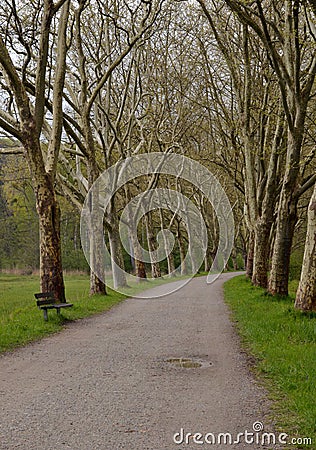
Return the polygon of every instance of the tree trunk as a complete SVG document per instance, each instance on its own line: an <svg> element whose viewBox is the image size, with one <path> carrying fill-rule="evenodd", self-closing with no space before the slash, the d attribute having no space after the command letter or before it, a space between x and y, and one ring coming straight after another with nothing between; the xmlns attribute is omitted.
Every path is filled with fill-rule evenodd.
<svg viewBox="0 0 316 450"><path fill-rule="evenodd" d="M176 276L175 271L174 257L172 253L170 253L167 255L168 273L171 277L175 277Z"/></svg>
<svg viewBox="0 0 316 450"><path fill-rule="evenodd" d="M142 249L137 236L137 230L133 223L129 229L129 233L130 239L133 249L133 253L135 268L135 274L139 282L140 281L146 281L147 279L145 264L142 259L143 259Z"/></svg>
<svg viewBox="0 0 316 450"><path fill-rule="evenodd" d="M106 286L103 280L105 276L105 271L104 262L100 251L101 247L101 243L99 243L99 231L95 227L92 222L90 232L90 259L89 263L90 267L90 295L100 294L101 295L106 295ZM98 278L104 273L104 277ZM93 223L93 217L92 220Z"/></svg>
<svg viewBox="0 0 316 450"><path fill-rule="evenodd" d="M181 275L186 275L188 274L188 270L187 265L185 259L186 255L186 251L185 246L184 239L181 233L179 233L178 237L179 249L180 257L180 261Z"/></svg>
<svg viewBox="0 0 316 450"><path fill-rule="evenodd" d="M296 295L295 308L305 311L316 311L316 183L314 189L308 208L308 220L304 256L303 261L300 282Z"/></svg>
<svg viewBox="0 0 316 450"><path fill-rule="evenodd" d="M109 229L108 232L110 248L111 257L112 265L112 272L114 289L122 287L126 287L127 285L126 277L124 269L124 260L121 245L119 233L118 226L114 226Z"/></svg>
<svg viewBox="0 0 316 450"><path fill-rule="evenodd" d="M265 217L261 217L257 222L255 229L255 233L254 254L253 263L252 284L265 288L267 287L268 279L269 256L270 252L269 239L270 235L270 231L271 225L265 221Z"/></svg>
<svg viewBox="0 0 316 450"><path fill-rule="evenodd" d="M151 214L149 211L145 216L146 229L147 233L147 237L148 247L149 251L153 253L155 250L156 240L153 232L153 228ZM152 260L151 263L152 278L157 278L161 277L161 272L160 267L158 262Z"/></svg>
<svg viewBox="0 0 316 450"><path fill-rule="evenodd" d="M98 220L93 215L98 213L99 205L99 193L95 187L90 193L89 192L91 205L90 205L92 214L90 220L90 259L89 263L90 267L90 295L100 294L101 295L107 295L106 286L104 282L105 274L105 262L103 259L101 251L102 244L99 240L101 239L100 232L104 231L98 229ZM91 187L98 176L98 169L94 158L91 158L88 163L88 179L89 187ZM101 278L98 277L98 273Z"/></svg>
<svg viewBox="0 0 316 450"><path fill-rule="evenodd" d="M248 251L247 256L246 275L248 278L252 278L253 272L254 251L254 234L255 233L251 232L249 238Z"/></svg>
<svg viewBox="0 0 316 450"><path fill-rule="evenodd" d="M172 253L169 248L168 241L165 234L163 232L163 239L166 257L167 261L168 269L168 274L173 277L176 276L175 271L174 258ZM161 228L162 232L165 228L165 223L162 211L160 208L160 214Z"/></svg>
<svg viewBox="0 0 316 450"><path fill-rule="evenodd" d="M267 179L264 197L262 201L260 216L257 218L255 229L255 236L254 259L252 280L253 284L267 289L268 281L268 277L270 254L271 247L270 236L273 220L274 208L275 208L277 192L277 168L279 160L281 142L284 134L284 115L281 110L278 115L278 119L274 133L274 137L267 173Z"/></svg>
<svg viewBox="0 0 316 450"><path fill-rule="evenodd" d="M236 247L235 246L232 250L231 254L231 258L233 263L233 268L236 272L238 270L237 253Z"/></svg>
<svg viewBox="0 0 316 450"><path fill-rule="evenodd" d="M23 144L26 150L28 164L30 169L32 184L35 195L36 203L36 207L39 219L40 266L40 288L42 292L53 292L57 301L61 302L65 302L65 290L63 276L61 252L60 219L60 208L55 193L53 179L51 174L46 173L39 140L35 134L32 119L28 122L28 128L25 132Z"/></svg>
<svg viewBox="0 0 316 450"><path fill-rule="evenodd" d="M268 289L271 294L276 295L288 296L288 286L290 259L294 230L297 219L297 205L298 201L297 190L297 183L299 171L299 158L303 136L304 129L302 123L301 126L294 133L289 130L288 137L288 146L286 166L286 172L284 176L277 218L277 224L275 240L272 259L271 270Z"/></svg>
<svg viewBox="0 0 316 450"><path fill-rule="evenodd" d="M42 181L36 180L32 180L35 185L36 204L39 217L40 247L40 286L42 292L53 292L56 299L60 302L65 302L65 290L63 278L61 255L60 222L60 210L49 175L46 175Z"/></svg>
<svg viewBox="0 0 316 450"><path fill-rule="evenodd" d="M101 295L107 295L106 286L103 280L105 275L105 268L104 266L105 262L103 259L101 251L102 245L99 241L100 237L100 230L97 229L94 218L92 213L90 228L90 259L89 263L90 267L90 295L100 294ZM99 202L99 198L98 193L94 191L92 194L93 198L91 198L92 204L97 205L98 209ZM97 274L103 274L104 272L104 276L101 280ZM92 186L92 180L90 180L89 185Z"/></svg>
<svg viewBox="0 0 316 450"><path fill-rule="evenodd" d="M106 295L106 288L104 282L98 278L98 277L91 269L90 274L90 295L95 295L97 294L102 295Z"/></svg>
<svg viewBox="0 0 316 450"><path fill-rule="evenodd" d="M272 259L271 270L269 282L269 292L274 295L288 296L288 283L289 277L290 257L295 225L297 220L297 199L289 198L283 198L278 215L278 221Z"/></svg>
<svg viewBox="0 0 316 450"><path fill-rule="evenodd" d="M134 247L135 261L135 270L138 281L147 281L147 278L145 266L144 262L142 260L141 261L142 255L141 249L139 244L136 244L136 247Z"/></svg>
<svg viewBox="0 0 316 450"><path fill-rule="evenodd" d="M210 270L209 259L208 261L208 256L209 255L205 254L204 261L204 271L207 272Z"/></svg>

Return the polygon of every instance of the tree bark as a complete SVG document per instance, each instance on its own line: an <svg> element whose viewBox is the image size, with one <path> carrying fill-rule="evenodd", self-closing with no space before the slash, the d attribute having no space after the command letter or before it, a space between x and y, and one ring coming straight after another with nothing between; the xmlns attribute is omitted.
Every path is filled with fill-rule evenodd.
<svg viewBox="0 0 316 450"><path fill-rule="evenodd" d="M129 230L129 235L131 244L133 249L133 253L135 268L135 277L136 275L138 281L146 281L147 279L146 270L145 265L142 259L143 259L142 249L141 245L138 240L137 233L137 229L135 225L136 224L130 223Z"/></svg>
<svg viewBox="0 0 316 450"><path fill-rule="evenodd" d="M253 270L254 252L254 234L252 231L250 234L248 247L247 258L246 272L246 276L251 279L253 274Z"/></svg>
<svg viewBox="0 0 316 450"><path fill-rule="evenodd" d="M297 121L297 127L292 131L288 129L288 148L287 153L286 170L283 181L278 212L276 233L272 259L271 270L268 289L271 294L276 295L288 296L288 286L290 259L294 230L297 219L297 204L299 198L297 194L298 188L298 182L299 168L301 148L304 130L304 124L305 114L301 114Z"/></svg>
<svg viewBox="0 0 316 450"><path fill-rule="evenodd" d="M90 259L89 263L90 267L90 295L100 294L101 295L107 295L106 286L104 281L105 275L105 261L103 260L101 250L102 246L100 233L105 230L98 230L98 221L94 217L93 210L98 211L100 199L99 198L99 193L95 186L93 190L89 193L92 210L90 228ZM88 162L88 179L89 187L91 187L98 176L98 169L94 157ZM97 274L104 274L104 277L99 278Z"/></svg>
<svg viewBox="0 0 316 450"><path fill-rule="evenodd" d="M99 232L96 228L93 222L90 229L90 259L89 263L90 267L90 295L100 294L101 295L106 295L106 286L102 278L106 277L104 272L104 277L98 277L105 271L104 262L101 253L100 254L101 243L99 243Z"/></svg>
<svg viewBox="0 0 316 450"><path fill-rule="evenodd" d="M270 235L270 231L271 225L261 218L259 218L256 224L255 230L255 234L254 255L253 263L252 284L265 288L267 287L268 279L269 256L270 252L269 239Z"/></svg>
<svg viewBox="0 0 316 450"><path fill-rule="evenodd" d="M174 257L172 253L169 248L168 241L165 234L163 234L163 239L166 257L167 261L168 269L168 273L170 276L174 277L176 276L175 271ZM165 228L165 222L162 210L160 209L159 214L160 212L161 230L163 231Z"/></svg>
<svg viewBox="0 0 316 450"><path fill-rule="evenodd" d="M284 130L284 113L280 110L274 134L274 136L267 173L267 178L263 200L260 201L259 216L256 222L255 229L255 238L254 259L252 280L253 284L267 289L271 242L270 235L273 222L273 217L276 201L277 203L277 187L278 183L277 178L277 168L279 160L280 151Z"/></svg>
<svg viewBox="0 0 316 450"><path fill-rule="evenodd" d="M236 247L234 247L231 254L231 258L233 263L233 269L237 271L238 270L237 253ZM207 271L210 269L204 269Z"/></svg>
<svg viewBox="0 0 316 450"><path fill-rule="evenodd" d="M176 276L175 271L174 257L172 253L170 253L167 255L168 273L171 277L175 277Z"/></svg>
<svg viewBox="0 0 316 450"><path fill-rule="evenodd" d="M90 274L90 295L94 295L98 294L101 295L106 295L106 290L104 282L98 278L98 277L91 269Z"/></svg>
<svg viewBox="0 0 316 450"><path fill-rule="evenodd" d="M179 232L178 235L178 239L180 258L180 265L181 275L186 275L188 274L188 270L187 265L185 259L186 255L186 251L185 244L183 236L181 232Z"/></svg>
<svg viewBox="0 0 316 450"><path fill-rule="evenodd" d="M295 225L297 220L297 200L284 198L280 206L274 247L272 259L271 270L269 282L269 292L274 295L279 294L277 295L288 296L288 283L289 277L290 257Z"/></svg>
<svg viewBox="0 0 316 450"><path fill-rule="evenodd" d="M315 184L313 193L308 206L308 221L304 255L300 281L296 295L295 308L305 311L316 311L316 184Z"/></svg>
<svg viewBox="0 0 316 450"><path fill-rule="evenodd" d="M42 292L53 292L57 301L61 302L65 302L65 290L63 276L61 254L60 219L60 208L55 194L53 178L51 174L46 173L42 156L42 152L40 143L34 132L34 123L31 117L29 121L24 123L24 137L23 142L26 152L28 163L30 168L32 184L35 195L37 212L39 217L40 249L40 288Z"/></svg>
<svg viewBox="0 0 316 450"><path fill-rule="evenodd" d="M204 271L207 272L210 270L210 266L209 261L207 253L204 258Z"/></svg>
<svg viewBox="0 0 316 450"><path fill-rule="evenodd" d="M118 228L117 219L116 219L114 224L108 229L109 240L112 263L113 284L115 289L122 287L126 287L127 285L126 277L124 269L124 261Z"/></svg>
<svg viewBox="0 0 316 450"><path fill-rule="evenodd" d="M58 203L56 199L50 178L47 174L42 181L37 180L33 180L34 187L36 198L36 204L39 217L40 247L40 284L42 292L53 292L56 299L60 302L66 302L61 257L60 220L60 211Z"/></svg>
<svg viewBox="0 0 316 450"><path fill-rule="evenodd" d="M153 227L151 214L149 211L145 216L146 229L147 233L147 237L148 247L150 252L154 252L155 251L155 247L156 241L153 231ZM151 264L152 278L157 278L161 277L161 272L159 262L153 261L151 261Z"/></svg>

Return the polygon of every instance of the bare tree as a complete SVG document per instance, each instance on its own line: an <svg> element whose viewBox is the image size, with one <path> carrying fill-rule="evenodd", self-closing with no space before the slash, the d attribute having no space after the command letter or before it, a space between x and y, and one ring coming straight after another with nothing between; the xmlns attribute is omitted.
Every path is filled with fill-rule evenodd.
<svg viewBox="0 0 316 450"><path fill-rule="evenodd" d="M210 159L233 178L235 186L244 196L245 203L244 214L245 220L250 233L247 262L247 274L255 284L266 288L270 247L270 233L273 220L274 209L278 199L278 171L282 170L282 141L284 137L283 115L279 108L278 91L273 73L269 67L267 58L260 41L246 24L242 24L224 7L215 2L206 3L198 0L213 32L213 42L200 32L200 46L205 62L205 77L208 88L210 117L213 129L212 134L213 142L222 142L222 148ZM222 67L224 61L227 67Z"/></svg>
<svg viewBox="0 0 316 450"><path fill-rule="evenodd" d="M314 41L311 33L307 34L304 30L314 30L314 25L309 16L304 13L299 0L286 0L279 4L273 3L273 8L267 9L265 2L257 0L250 6L235 0L226 0L226 4L236 13L242 23L251 27L260 39L268 53L270 62L279 82L284 112L287 124L287 145L286 168L283 179L277 218L277 225L269 284L269 291L273 294L287 295L288 291L289 262L295 224L297 219L297 205L300 195L313 185L316 177L312 175L304 180L300 181L300 164L302 156L302 146L305 129L305 123L309 104L314 86L316 71L316 55L314 51ZM279 18L284 16L284 20L281 24Z"/></svg>
<svg viewBox="0 0 316 450"><path fill-rule="evenodd" d="M63 302L65 298L61 258L59 208L55 192L56 171L62 131L62 94L65 76L66 56L68 48L67 34L70 0L60 0L55 4L49 0L26 6L22 2L14 0L11 4L5 3L1 6L0 62L2 69L2 106L0 110L0 127L20 141L24 148L30 170L39 218L40 230L40 274L42 291L53 291L57 299ZM41 140L46 114L45 102L48 95L52 100L52 127L48 142L44 145ZM54 87L52 93L47 87L47 77L54 78Z"/></svg>
<svg viewBox="0 0 316 450"><path fill-rule="evenodd" d="M68 67L66 89L64 100L69 111L64 121L64 127L70 139L77 147L76 169L69 165L66 157L63 162L69 175L68 179L62 178L63 191L76 203L78 198L78 183L87 191L98 177L101 171L114 163L120 158L126 158L131 152L132 135L136 126L135 113L140 97L137 92L138 78L135 63L139 46L148 35L159 14L163 1L135 2L132 6L115 0L106 2L97 1L95 4L82 0L75 12L74 36L75 42L70 54L71 63ZM122 266L123 258L118 233L117 203L114 198L104 220L109 238L114 267ZM93 259L90 264L99 274L103 270L96 265L102 264L98 252L100 247L94 238L90 243L96 247L90 254ZM90 287L91 293L105 293L105 284L97 278L92 269ZM127 284L123 273L114 269L114 283L116 287ZM70 181L75 172L75 184ZM82 175L85 170L87 176Z"/></svg>

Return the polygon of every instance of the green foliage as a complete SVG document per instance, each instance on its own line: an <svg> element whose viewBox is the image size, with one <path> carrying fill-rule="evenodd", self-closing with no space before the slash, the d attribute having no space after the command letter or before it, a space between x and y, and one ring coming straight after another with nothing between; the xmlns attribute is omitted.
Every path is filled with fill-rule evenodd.
<svg viewBox="0 0 316 450"><path fill-rule="evenodd" d="M304 251L304 247L302 245L301 248L296 250L292 252L290 260L290 265L289 280L296 280L300 279L300 277L302 265Z"/></svg>
<svg viewBox="0 0 316 450"><path fill-rule="evenodd" d="M15 156L0 157L0 175L1 179L0 186L0 269L19 269L29 273L39 267L39 237L38 216L36 211L35 198L23 158ZM60 197L61 213L61 231L63 267L67 270L76 270L88 272L89 268L81 248L80 235L80 213L64 199Z"/></svg>
<svg viewBox="0 0 316 450"><path fill-rule="evenodd" d="M316 405L315 401L316 383L316 360L315 356L316 332L316 315L297 312L293 306L294 298L297 282L290 283L291 296L285 299L270 296L262 289L252 286L250 282L243 276L231 279L225 285L225 297L233 312L233 316L246 348L256 359L256 369L263 379L272 397L275 401L275 419L280 430L287 432L290 436L308 437L312 438L315 446L316 440Z"/></svg>
<svg viewBox="0 0 316 450"><path fill-rule="evenodd" d="M38 220L35 205L34 195L28 178L25 174L25 168L23 164L23 160L14 159L7 157L5 161L1 159L0 169L0 173L2 180L0 186L0 216L1 220L0 237L0 268L12 269L21 268L31 271L38 266L39 254Z"/></svg>
<svg viewBox="0 0 316 450"><path fill-rule="evenodd" d="M62 256L63 268L70 271L74 270L83 271L89 273L89 267L82 250L80 234L80 215L77 209L73 207L65 200L61 198L60 200L61 208L61 229L62 251Z"/></svg>

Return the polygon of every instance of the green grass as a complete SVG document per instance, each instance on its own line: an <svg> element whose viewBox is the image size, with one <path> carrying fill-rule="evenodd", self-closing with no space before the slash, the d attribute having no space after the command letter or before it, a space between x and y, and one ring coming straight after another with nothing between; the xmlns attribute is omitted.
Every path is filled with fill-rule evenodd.
<svg viewBox="0 0 316 450"><path fill-rule="evenodd" d="M227 281L224 287L226 300L230 307L244 346L248 352L256 358L255 369L261 379L268 390L273 401L273 415L279 430L287 433L292 437L312 437L312 446L301 445L296 448L316 448L316 314L309 314L296 311L293 306L297 282L293 281L290 285L290 296L286 298L275 298L266 294L264 290L253 286L243 275Z"/></svg>

